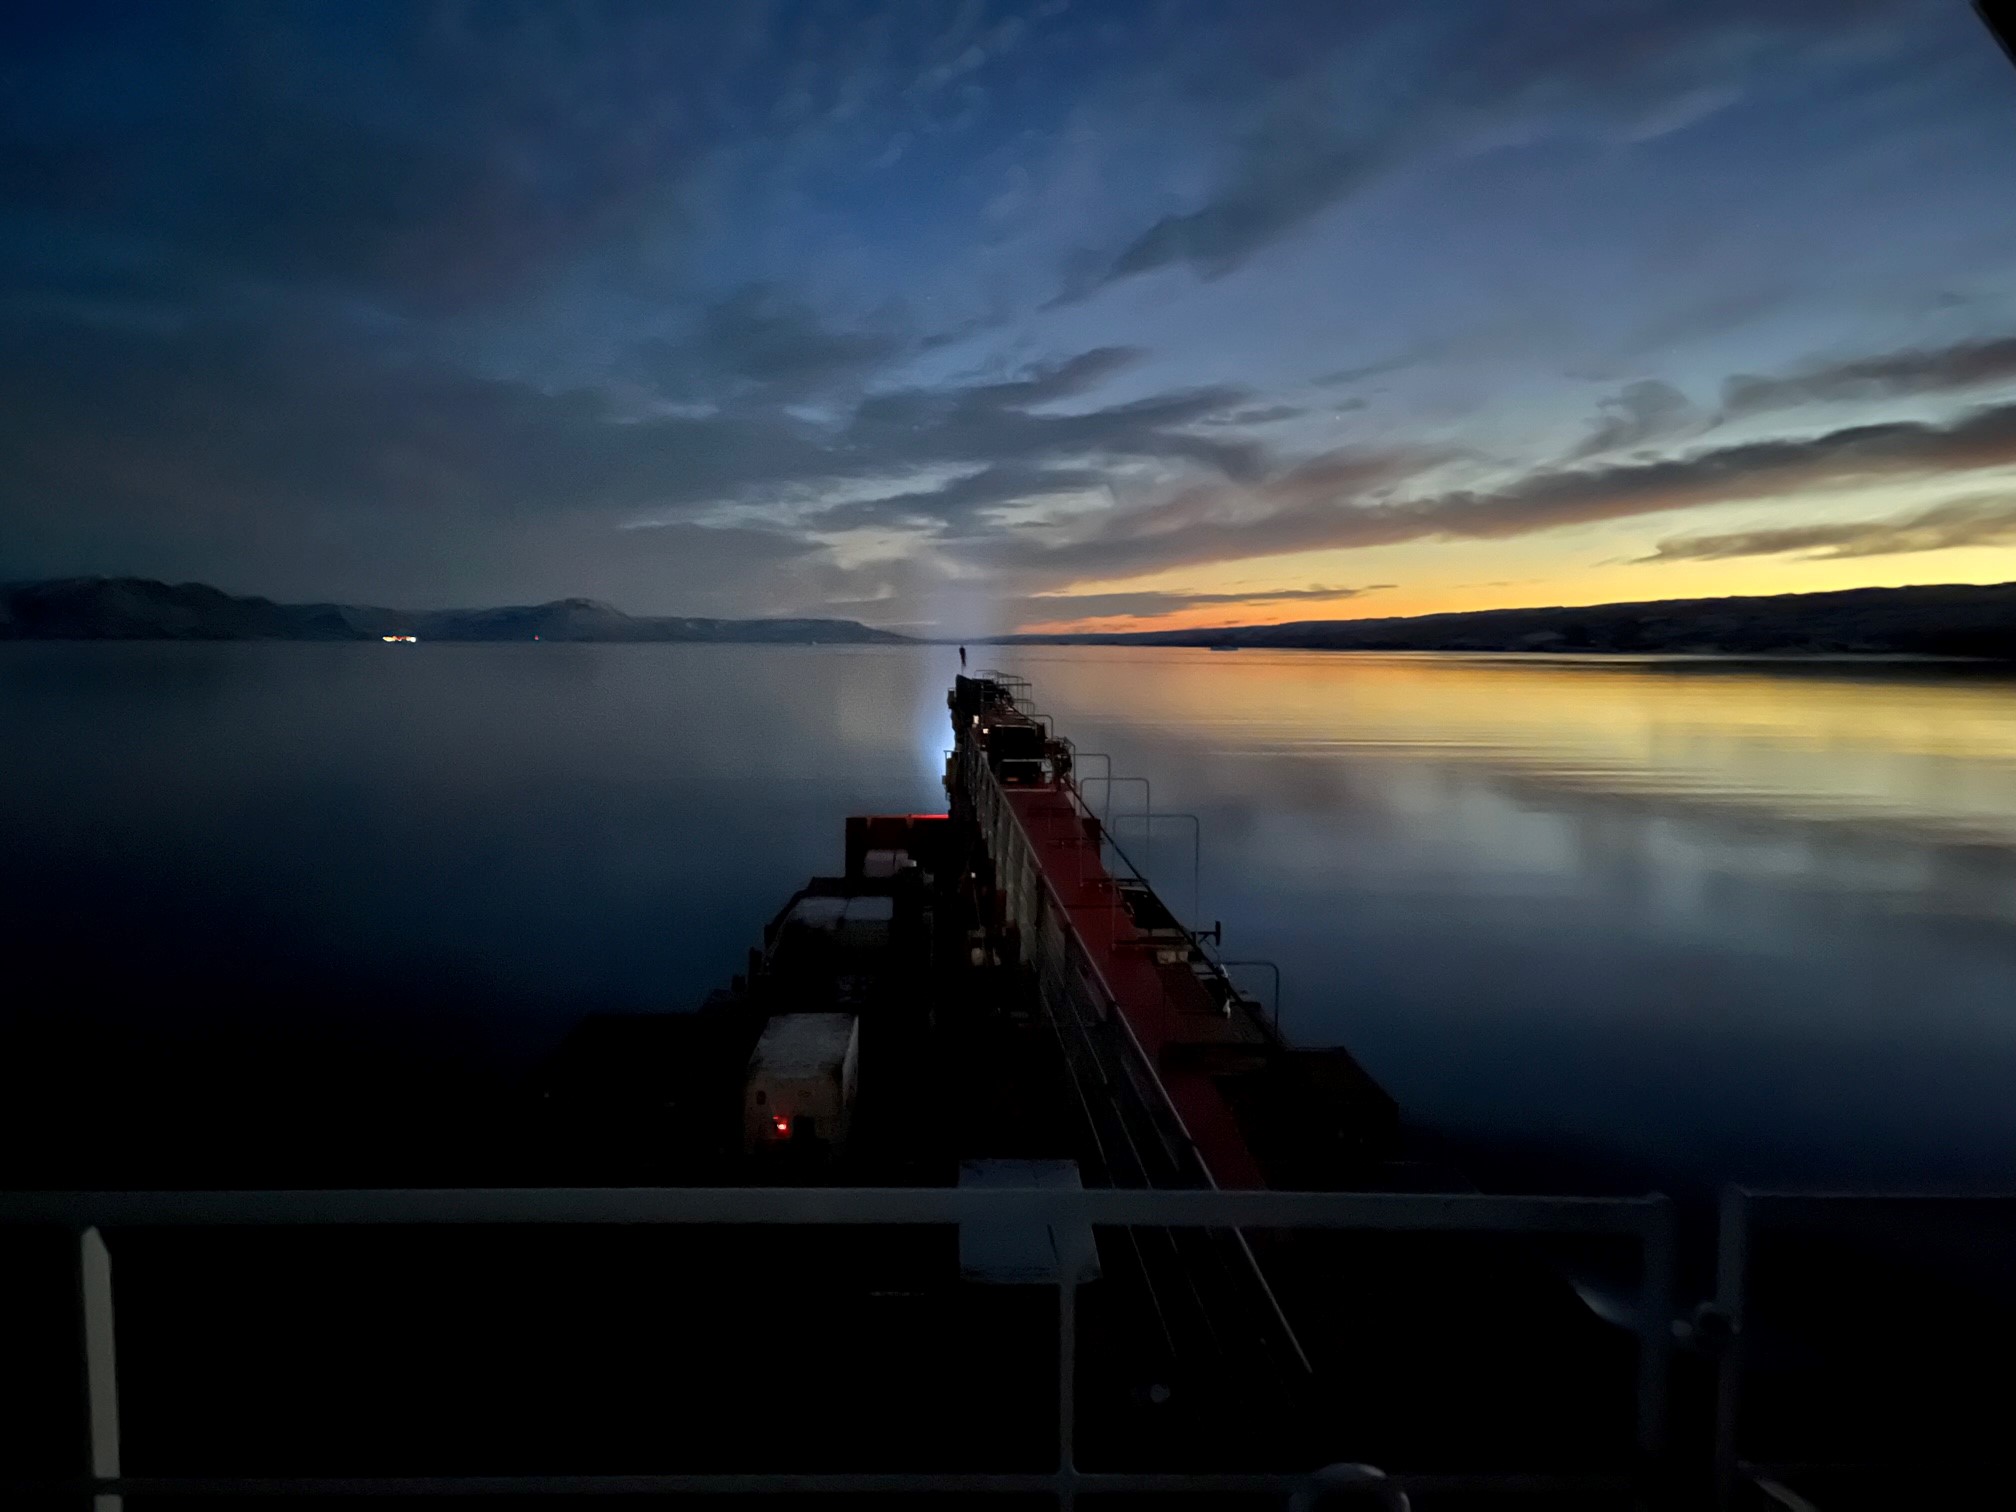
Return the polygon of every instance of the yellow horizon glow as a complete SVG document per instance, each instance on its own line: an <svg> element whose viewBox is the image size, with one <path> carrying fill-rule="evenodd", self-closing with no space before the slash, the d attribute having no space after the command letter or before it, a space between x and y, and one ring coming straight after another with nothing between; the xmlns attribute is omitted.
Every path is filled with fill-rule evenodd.
<svg viewBox="0 0 2016 1512"><path fill-rule="evenodd" d="M1949 500L1962 490L2016 489L2016 471L1998 470L1961 479L1942 475L1640 515L1495 539L1425 539L1372 547L1329 549L1168 569L1129 578L1081 582L1057 596L1136 593L1243 594L1242 598L1154 615L1055 615L1028 618L1018 628L1026 633L1115 633L1420 616L1443 613L1835 591L1854 588L2016 582L2016 545L1955 546L1932 551L1851 557L1764 555L1711 560L1642 561L1664 540L1817 523L1881 522ZM1357 596L1269 600L1269 592L1298 592L1312 585L1397 585Z"/></svg>
<svg viewBox="0 0 2016 1512"><path fill-rule="evenodd" d="M1608 604L1828 592L1854 588L1959 585L1992 586L2016 581L2016 554L1998 551L1999 561L1992 566L1878 575L1849 572L1801 575L1764 573L1724 574L1716 581L1683 587L1672 567L1660 568L1666 582L1635 587L1571 577L1535 585L1509 586L1488 596L1458 590L1390 593L1329 599L1270 600L1262 593L1243 605L1220 603L1153 616L1102 616L1020 622L1014 634L1089 634L1221 629L1318 621L1343 621L1423 617L1437 614L1521 609L1596 607ZM1938 554L1988 556L1986 550ZM1729 563L1703 563L1704 567L1727 567Z"/></svg>
<svg viewBox="0 0 2016 1512"><path fill-rule="evenodd" d="M1530 545L1524 542L1395 547L1348 554L1360 559L1346 568L1340 560L1347 553L1322 553L1270 562L1268 576L1281 586L1359 579L1394 582L1394 589L1329 599L1269 600L1266 589L1252 587L1257 563L1237 563L1239 584L1224 583L1229 571L1159 574L1156 579L1079 585L1073 594L1144 592L1224 592L1252 588L1252 598L1153 615L1057 616L1024 621L1020 633L1123 633L1157 630L1193 630L1325 620L1379 619L1498 609L1593 606L1609 603L1752 596L1944 584L1993 584L2016 581L2016 547L1969 547L1897 556L1822 559L1764 558L1652 563L1617 562L1565 570L1532 561Z"/></svg>

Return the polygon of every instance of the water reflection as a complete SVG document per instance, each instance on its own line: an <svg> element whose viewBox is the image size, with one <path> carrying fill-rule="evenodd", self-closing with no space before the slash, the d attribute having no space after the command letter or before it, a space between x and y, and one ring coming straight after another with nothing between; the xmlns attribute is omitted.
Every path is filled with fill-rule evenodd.
<svg viewBox="0 0 2016 1512"><path fill-rule="evenodd" d="M2016 1175L2016 1110L2005 1091L2016 1068L2016 698L2006 677L1963 668L1733 667L1727 664L1029 648L1011 660L1085 747L1112 751L1121 770L1153 773L1157 806L1201 812L1206 836L1204 915L1225 920L1232 949L1279 958L1288 976L1288 1027L1303 1038L1351 1043L1421 1122L1467 1137L1594 1165L1625 1180L1978 1181ZM1175 896L1187 893L1186 848L1158 829L1154 865Z"/></svg>
<svg viewBox="0 0 2016 1512"><path fill-rule="evenodd" d="M1155 806L1203 817L1203 918L1223 918L1231 953L1280 961L1291 1034L1353 1046L1420 1125L1523 1160L1572 1159L1623 1182L2008 1180L2016 1139L2016 686L1966 668L1735 668L1713 665L1028 647L987 655L1024 674L1079 746L1153 779ZM733 971L764 918L809 874L837 868L846 812L935 808L951 648L24 645L0 648L1 926L16 988L0 1012L0 1095L65 1100L137 1095L169 1076L191 1102L247 1082L362 1104L506 1078L592 1007L688 1006ZM1127 832L1180 905L1189 899L1189 835L1175 824Z"/></svg>
<svg viewBox="0 0 2016 1512"><path fill-rule="evenodd" d="M920 755L920 732L943 721L941 656L834 648L214 645L19 645L0 649L0 834L0 925L17 989L0 1010L0 1093L58 1099L157 1098L171 1082L192 1107L257 1090L356 1107L502 1081L592 1008L689 1007L736 969L763 922L807 875L839 869L843 815L853 810L942 807L937 759Z"/></svg>

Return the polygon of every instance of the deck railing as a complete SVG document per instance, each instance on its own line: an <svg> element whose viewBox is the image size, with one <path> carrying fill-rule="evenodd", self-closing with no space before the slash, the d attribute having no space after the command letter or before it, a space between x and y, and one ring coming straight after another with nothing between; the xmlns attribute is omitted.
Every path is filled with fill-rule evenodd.
<svg viewBox="0 0 2016 1512"><path fill-rule="evenodd" d="M1717 1235L1716 1288L1710 1313L1714 1326L1713 1351L1718 1355L1713 1453L1716 1505L1725 1509L1740 1505L1758 1487L1783 1506L1802 1505L1796 1495L1787 1501L1780 1487L1817 1467L1742 1452L1740 1431L1755 1309L1751 1293L1755 1243L1761 1228L1799 1232L1823 1224L1838 1230L1908 1232L1924 1219L1941 1212L1966 1214L1978 1232L1998 1223L2005 1232L2016 1220L2016 1194L1892 1194L1839 1192L1759 1191L1731 1185L1722 1194Z"/></svg>
<svg viewBox="0 0 2016 1512"><path fill-rule="evenodd" d="M922 1188L442 1189L392 1190L18 1193L0 1195L0 1225L62 1226L77 1234L89 1465L74 1480L0 1482L0 1495L68 1493L91 1498L106 1512L123 1496L336 1495L926 1493L1047 1495L1065 1507L1092 1493L1241 1493L1289 1497L1308 1489L1313 1471L1195 1474L1087 1471L1075 1462L1076 1293L1090 1257L1086 1237L1093 1229L1147 1227L1630 1236L1643 1256L1638 1417L1641 1446L1655 1451L1663 1441L1673 1276L1673 1217L1667 1199L1140 1190L1045 1189ZM139 1228L612 1224L955 1225L968 1220L1046 1229L1059 1253L1057 1461L1052 1471L1021 1474L910 1473L561 1475L346 1477L153 1476L128 1471L121 1461L114 1266L105 1236ZM1396 1475L1381 1484L1390 1506L1403 1506L1405 1494L1453 1490L1533 1492L1619 1486L1616 1474L1485 1473Z"/></svg>

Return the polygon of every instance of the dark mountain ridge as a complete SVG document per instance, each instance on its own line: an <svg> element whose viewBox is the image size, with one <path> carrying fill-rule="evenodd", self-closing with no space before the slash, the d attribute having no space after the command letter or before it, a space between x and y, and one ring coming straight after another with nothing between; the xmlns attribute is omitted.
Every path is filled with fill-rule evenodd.
<svg viewBox="0 0 2016 1512"><path fill-rule="evenodd" d="M1649 654L1954 656L2016 660L2016 583L1856 589L1802 594L1617 603L1592 606L1486 610L1419 616L1107 634L1020 635L998 638L1003 643L1085 643L1285 649Z"/></svg>
<svg viewBox="0 0 2016 1512"><path fill-rule="evenodd" d="M2016 583L1839 590L1831 592L1459 612L1419 616L1136 632L1014 635L993 638L1003 644L1108 644L1330 650L1660 654L1957 656L2016 661ZM0 639L135 639L361 641L394 634L449 641L702 642L729 643L906 643L913 638L842 619L737 619L631 615L595 599L571 598L533 605L421 611L332 603L285 604L196 584L95 577L0 585Z"/></svg>
<svg viewBox="0 0 2016 1512"><path fill-rule="evenodd" d="M728 619L630 615L596 599L573 598L535 605L459 610L411 611L334 603L282 604L263 598L231 595L204 584L170 584L139 578L75 578L0 586L0 639L370 640L389 634L413 635L422 640L508 641L792 643L900 643L908 638L843 619Z"/></svg>

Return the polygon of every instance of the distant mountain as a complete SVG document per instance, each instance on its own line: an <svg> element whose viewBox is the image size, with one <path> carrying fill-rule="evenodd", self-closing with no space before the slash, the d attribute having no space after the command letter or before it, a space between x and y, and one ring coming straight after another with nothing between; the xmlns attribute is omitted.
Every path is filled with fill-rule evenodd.
<svg viewBox="0 0 2016 1512"><path fill-rule="evenodd" d="M724 619L632 616L600 601L577 598L537 605L465 610L411 611L338 604L280 604L263 598L234 596L203 584L170 584L138 578L79 578L0 586L0 639L366 640L389 634L411 634L422 640L481 641L670 642L769 643L900 643L908 638L843 619Z"/></svg>
<svg viewBox="0 0 2016 1512"><path fill-rule="evenodd" d="M1714 653L1738 655L1859 654L1964 656L2016 660L2016 583L1861 589L1807 594L1656 601L1577 607L1490 610L1436 615L1102 635L1027 635L998 638L1007 643L1088 643L1329 650L1605 653Z"/></svg>

